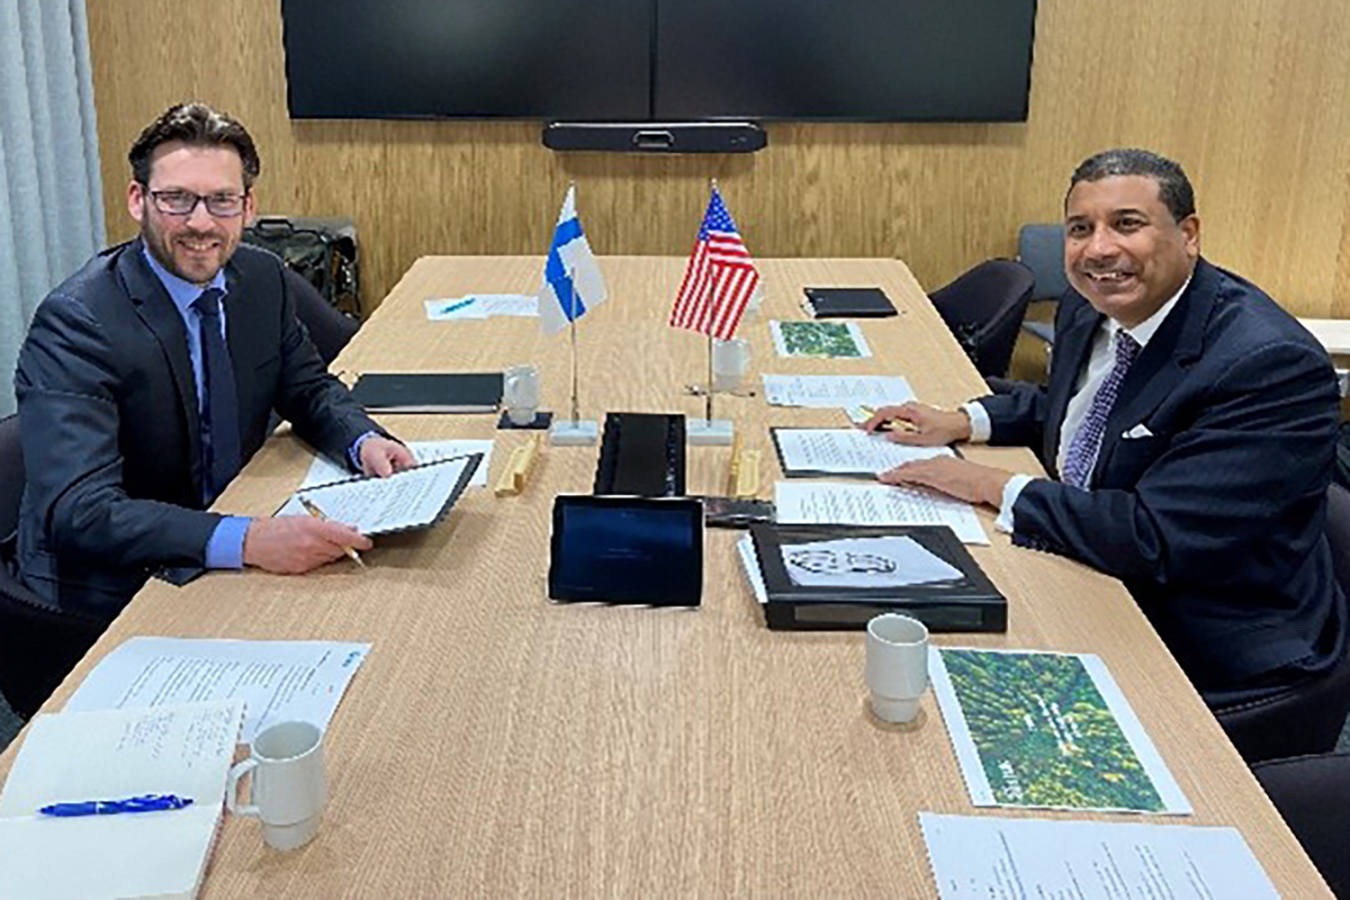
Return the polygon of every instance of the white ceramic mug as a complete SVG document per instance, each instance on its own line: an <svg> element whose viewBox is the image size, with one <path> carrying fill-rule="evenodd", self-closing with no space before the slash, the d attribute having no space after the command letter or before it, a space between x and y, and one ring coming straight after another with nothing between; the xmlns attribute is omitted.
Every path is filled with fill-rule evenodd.
<svg viewBox="0 0 1350 900"><path fill-rule="evenodd" d="M888 613L874 617L868 624L866 642L866 680L874 713L883 721L895 723L912 721L917 714L920 699L928 684L928 631L922 623L908 616Z"/></svg>
<svg viewBox="0 0 1350 900"><path fill-rule="evenodd" d="M748 370L750 361L749 343L743 339L731 339L726 341L714 340L712 354L713 390L719 392L729 392L737 389Z"/></svg>
<svg viewBox="0 0 1350 900"><path fill-rule="evenodd" d="M265 843L278 850L292 850L303 846L315 836L327 799L327 780L321 729L310 722L288 721L272 725L257 735L252 744L250 757L236 764L230 771L227 798L228 807L233 814L258 817L262 823ZM237 799L238 783L242 777L251 772L250 804L240 806Z"/></svg>
<svg viewBox="0 0 1350 900"><path fill-rule="evenodd" d="M503 398L509 420L516 425L527 425L535 420L540 402L540 388L539 373L533 366L522 365L508 368L504 374Z"/></svg>

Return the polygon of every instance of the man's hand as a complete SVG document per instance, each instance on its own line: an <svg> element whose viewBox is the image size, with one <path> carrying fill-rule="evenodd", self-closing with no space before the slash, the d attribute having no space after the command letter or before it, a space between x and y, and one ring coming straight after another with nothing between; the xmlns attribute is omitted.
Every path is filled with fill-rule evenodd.
<svg viewBox="0 0 1350 900"><path fill-rule="evenodd" d="M951 457L939 457L910 462L881 473L877 478L886 484L924 486L974 504L984 503L997 508L1001 507L1004 487L1013 474L1007 471Z"/></svg>
<svg viewBox="0 0 1350 900"><path fill-rule="evenodd" d="M901 405L881 407L861 427L871 434L889 424L890 430L886 435L890 441L913 446L941 446L970 439L971 429L969 417L964 411L941 410L912 400Z"/></svg>
<svg viewBox="0 0 1350 900"><path fill-rule="evenodd" d="M361 443L359 454L363 473L368 476L387 477L397 471L415 466L416 461L411 452L404 444L375 434Z"/></svg>
<svg viewBox="0 0 1350 900"><path fill-rule="evenodd" d="M372 548L371 540L348 525L304 516L282 516L252 520L246 533L242 558L246 565L281 574L299 574L344 557L346 547L362 551Z"/></svg>

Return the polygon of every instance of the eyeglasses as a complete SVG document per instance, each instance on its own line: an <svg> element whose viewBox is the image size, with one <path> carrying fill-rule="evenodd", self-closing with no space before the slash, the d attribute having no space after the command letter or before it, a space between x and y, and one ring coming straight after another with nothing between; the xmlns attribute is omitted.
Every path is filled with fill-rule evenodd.
<svg viewBox="0 0 1350 900"><path fill-rule="evenodd" d="M247 191L241 194L221 193L204 196L188 191L149 191L158 212L163 214L177 216L191 216L199 203L204 203L208 214L218 218L231 218L240 216L244 212Z"/></svg>

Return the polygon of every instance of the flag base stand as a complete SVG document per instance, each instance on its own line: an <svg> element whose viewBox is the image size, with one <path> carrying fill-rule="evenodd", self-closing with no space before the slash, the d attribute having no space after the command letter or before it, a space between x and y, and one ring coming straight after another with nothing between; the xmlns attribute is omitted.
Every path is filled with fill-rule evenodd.
<svg viewBox="0 0 1350 900"><path fill-rule="evenodd" d="M598 424L594 421L574 420L556 420L549 431L549 441L552 446L590 446L596 444L598 440Z"/></svg>
<svg viewBox="0 0 1350 900"><path fill-rule="evenodd" d="M730 420L697 418L686 422L686 442L693 445L731 445L734 437L734 426Z"/></svg>

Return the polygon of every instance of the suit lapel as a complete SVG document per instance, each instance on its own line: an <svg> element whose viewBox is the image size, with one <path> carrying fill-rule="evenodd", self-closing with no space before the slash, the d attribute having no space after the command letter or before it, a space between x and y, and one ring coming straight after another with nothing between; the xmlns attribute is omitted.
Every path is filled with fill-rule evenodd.
<svg viewBox="0 0 1350 900"><path fill-rule="evenodd" d="M1124 431L1145 421L1175 389L1186 371L1201 354L1205 327L1211 315L1217 284L1217 271L1202 259L1198 263L1190 285L1143 350L1123 381L1116 402L1108 419L1095 470L1100 471L1108 465L1112 453L1120 442Z"/></svg>
<svg viewBox="0 0 1350 900"><path fill-rule="evenodd" d="M1048 407L1044 432L1045 460L1055 478L1060 476L1056 468L1061 431L1067 408L1079 378L1087 363L1095 335L1104 317L1080 297L1080 305L1061 331L1057 331L1051 366L1054 371L1048 386Z"/></svg>
<svg viewBox="0 0 1350 900"><path fill-rule="evenodd" d="M139 237L126 246L117 263L118 273L140 319L154 335L162 351L176 387L187 430L194 482L199 491L201 487L201 453L196 384L187 345L187 340L182 318L163 286L143 258L143 245Z"/></svg>

